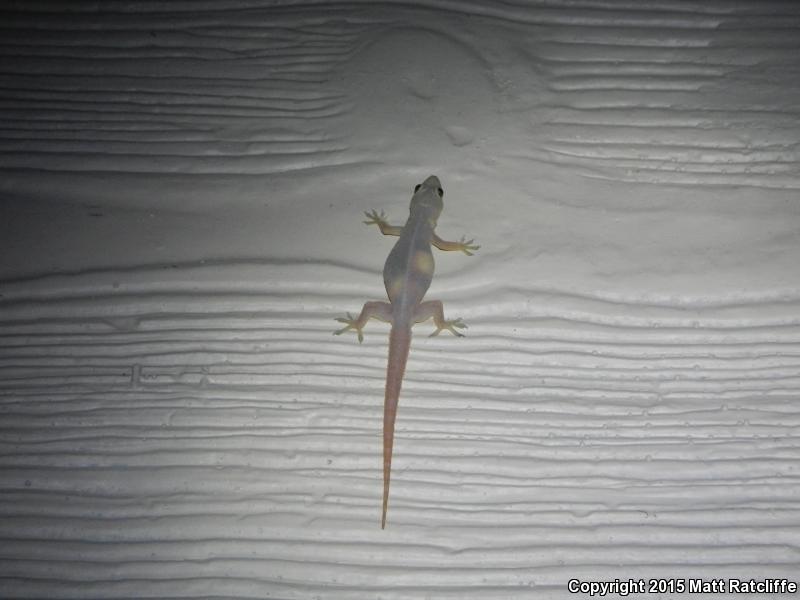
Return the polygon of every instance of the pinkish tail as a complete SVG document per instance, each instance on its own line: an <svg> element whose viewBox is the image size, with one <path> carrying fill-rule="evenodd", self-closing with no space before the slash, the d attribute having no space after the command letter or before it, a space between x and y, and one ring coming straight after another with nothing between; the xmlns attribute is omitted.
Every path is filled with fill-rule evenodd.
<svg viewBox="0 0 800 600"><path fill-rule="evenodd" d="M383 439L383 503L381 527L385 529L388 502L394 431L398 402L404 373L408 356L411 338L410 328L393 326L389 337L389 350L385 394Z"/></svg>

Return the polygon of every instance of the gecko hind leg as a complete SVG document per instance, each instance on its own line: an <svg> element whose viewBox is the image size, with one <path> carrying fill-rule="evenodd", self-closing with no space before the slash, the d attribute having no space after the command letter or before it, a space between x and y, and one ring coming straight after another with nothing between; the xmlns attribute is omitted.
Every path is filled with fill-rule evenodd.
<svg viewBox="0 0 800 600"><path fill-rule="evenodd" d="M339 335L351 329L357 332L359 342L363 342L363 334L362 330L366 323L371 318L376 318L383 321L391 322L392 318L392 308L390 302L372 301L364 304L363 308L358 318L354 318L349 312L346 318L342 317L336 318L336 320L347 325L343 328L333 332L334 335Z"/></svg>
<svg viewBox="0 0 800 600"><path fill-rule="evenodd" d="M442 330L447 330L459 337L463 337L465 335L456 330L468 327L460 318L450 320L446 320L444 317L442 301L433 300L423 302L417 307L413 315L413 322L419 323L427 320L433 318L435 325L437 329L430 335L432 337L438 335Z"/></svg>

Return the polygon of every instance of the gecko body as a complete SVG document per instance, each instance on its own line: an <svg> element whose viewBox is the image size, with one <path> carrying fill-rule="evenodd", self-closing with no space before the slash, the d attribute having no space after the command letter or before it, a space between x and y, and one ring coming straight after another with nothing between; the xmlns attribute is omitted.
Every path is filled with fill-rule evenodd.
<svg viewBox="0 0 800 600"><path fill-rule="evenodd" d="M412 325L433 318L436 329L431 336L447 330L459 337L463 335L456 330L467 327L460 319L445 320L441 300L422 301L433 279L434 263L431 245L445 251L461 251L470 256L478 247L463 238L458 242L450 242L439 238L435 231L438 219L443 209L443 191L439 179L433 175L415 187L411 201L409 218L403 227L388 225L382 212L368 211L366 224L376 224L384 235L400 236L385 262L383 276L389 302L374 301L366 303L357 319L348 313L347 318L336 319L347 326L333 333L338 334L355 329L360 343L363 339L362 328L371 317L391 323L385 392L383 434L383 498L381 527L385 529L388 500L394 432L399 396L409 351Z"/></svg>

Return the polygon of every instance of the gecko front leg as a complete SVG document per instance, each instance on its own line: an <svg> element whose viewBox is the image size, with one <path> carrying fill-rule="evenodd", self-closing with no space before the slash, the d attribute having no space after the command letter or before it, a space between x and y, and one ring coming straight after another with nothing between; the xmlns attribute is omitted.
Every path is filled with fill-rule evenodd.
<svg viewBox="0 0 800 600"><path fill-rule="evenodd" d="M386 220L386 214L382 211L379 213L375 210L364 212L368 219L364 223L368 225L376 224L379 228L382 234L386 235L399 236L401 235L403 228L402 226L391 226Z"/></svg>
<svg viewBox="0 0 800 600"><path fill-rule="evenodd" d="M338 321L347 325L343 328L333 332L334 335L339 335L347 331L352 329L357 332L359 342L363 342L363 334L362 330L366 323L371 318L376 318L383 321L392 322L392 311L391 304L387 302L375 301L371 301L364 304L362 311L358 318L353 318L351 314L347 312L347 317L335 318Z"/></svg>
<svg viewBox="0 0 800 600"><path fill-rule="evenodd" d="M472 256L474 252L478 250L481 246L473 244L474 239L466 240L465 236L462 236L461 240L457 242L447 241L440 238L434 233L431 240L432 244L439 249L445 251L461 251L467 255Z"/></svg>
<svg viewBox="0 0 800 600"><path fill-rule="evenodd" d="M437 328L431 335L431 337L436 336L443 330L447 330L459 337L465 336L455 329L464 329L468 326L459 318L447 321L444 317L442 301L436 300L431 300L423 302L417 306L413 315L413 320L416 324L432 318Z"/></svg>

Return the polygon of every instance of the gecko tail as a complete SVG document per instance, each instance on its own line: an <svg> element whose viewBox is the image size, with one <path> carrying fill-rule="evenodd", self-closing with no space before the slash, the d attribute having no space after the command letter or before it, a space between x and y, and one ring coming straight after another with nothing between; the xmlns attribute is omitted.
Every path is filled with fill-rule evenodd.
<svg viewBox="0 0 800 600"><path fill-rule="evenodd" d="M383 496L381 528L385 528L388 503L394 432L399 396L410 347L411 337L410 327L397 327L393 326L390 333L388 361L385 394L383 436Z"/></svg>

